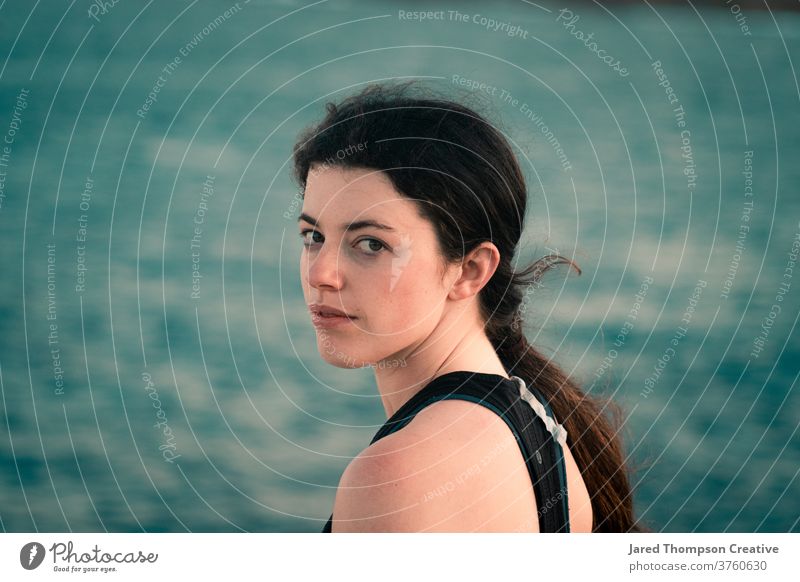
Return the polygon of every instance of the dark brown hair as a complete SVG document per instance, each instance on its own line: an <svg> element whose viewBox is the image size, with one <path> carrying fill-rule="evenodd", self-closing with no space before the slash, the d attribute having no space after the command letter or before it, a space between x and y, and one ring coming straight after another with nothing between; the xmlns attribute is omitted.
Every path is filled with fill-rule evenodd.
<svg viewBox="0 0 800 582"><path fill-rule="evenodd" d="M396 84L373 84L337 104L328 102L324 119L303 132L294 147L294 177L304 191L309 171L314 164L383 170L398 192L416 202L420 215L433 223L445 262L458 262L481 242L492 241L500 251L500 265L478 295L486 333L509 374L517 375L546 395L557 419L567 428L569 446L589 490L594 517L592 530L598 532L650 531L634 518L632 494L620 434L622 411L611 399L587 395L552 361L529 344L523 332L521 307L525 293L539 285L542 275L556 264L569 264L580 274L578 265L557 253L544 256L519 273L511 265L524 227L527 198L527 185L514 153L504 135L476 111L454 100L425 94L415 94L419 87L414 81Z"/></svg>

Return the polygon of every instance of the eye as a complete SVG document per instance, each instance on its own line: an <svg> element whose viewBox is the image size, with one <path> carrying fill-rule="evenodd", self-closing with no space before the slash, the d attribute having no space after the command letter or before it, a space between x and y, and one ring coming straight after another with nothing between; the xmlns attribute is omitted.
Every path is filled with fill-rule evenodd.
<svg viewBox="0 0 800 582"><path fill-rule="evenodd" d="M313 235L319 235L321 238L322 236L320 232L312 229L305 229L299 233L303 241L303 246L309 247L316 243L322 242L322 240L315 240ZM312 235L311 240L305 235L310 234Z"/></svg>
<svg viewBox="0 0 800 582"><path fill-rule="evenodd" d="M388 248L383 242L377 239L373 238L363 238L356 243L357 245L361 245L361 249L368 255L376 255L380 253L383 249ZM368 243L365 247L362 243Z"/></svg>

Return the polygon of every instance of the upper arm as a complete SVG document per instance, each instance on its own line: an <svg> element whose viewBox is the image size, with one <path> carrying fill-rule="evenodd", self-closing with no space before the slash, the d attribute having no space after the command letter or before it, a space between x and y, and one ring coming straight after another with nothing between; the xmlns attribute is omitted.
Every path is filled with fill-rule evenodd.
<svg viewBox="0 0 800 582"><path fill-rule="evenodd" d="M459 400L449 400L436 403L426 408L405 428L376 442L354 458L343 474L337 491L332 532L511 531L514 523L523 518L519 514L520 502L535 512L535 500L522 456L512 433L497 415L476 404ZM520 500L520 487L526 488Z"/></svg>
<svg viewBox="0 0 800 582"><path fill-rule="evenodd" d="M333 514L334 518L332 532L417 531L422 526L419 503L421 481L413 477L415 471L409 454L401 449L390 448L380 440L354 458L342 475L337 492Z"/></svg>

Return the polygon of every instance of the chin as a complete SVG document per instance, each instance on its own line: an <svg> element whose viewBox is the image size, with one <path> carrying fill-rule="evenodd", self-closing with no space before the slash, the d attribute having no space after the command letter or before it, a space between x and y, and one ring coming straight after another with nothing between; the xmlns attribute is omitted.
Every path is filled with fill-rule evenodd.
<svg viewBox="0 0 800 582"><path fill-rule="evenodd" d="M339 368L354 369L373 365L372 364L360 358L354 357L341 351L331 351L329 347L319 346L319 352L321 357L329 364Z"/></svg>

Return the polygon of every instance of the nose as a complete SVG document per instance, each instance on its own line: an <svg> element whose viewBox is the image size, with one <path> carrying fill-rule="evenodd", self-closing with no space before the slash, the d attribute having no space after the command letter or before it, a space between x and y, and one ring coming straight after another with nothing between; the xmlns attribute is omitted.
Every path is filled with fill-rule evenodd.
<svg viewBox="0 0 800 582"><path fill-rule="evenodd" d="M316 252L314 258L308 262L308 277L309 285L317 289L330 289L339 290L342 286L342 275L340 271L341 261L342 257L337 246L323 243L320 249Z"/></svg>

